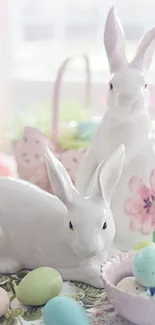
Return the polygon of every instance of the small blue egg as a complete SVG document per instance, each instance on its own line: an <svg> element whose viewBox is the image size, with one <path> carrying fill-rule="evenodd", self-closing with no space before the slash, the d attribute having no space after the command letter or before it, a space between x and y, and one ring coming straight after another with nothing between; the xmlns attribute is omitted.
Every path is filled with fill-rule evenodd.
<svg viewBox="0 0 155 325"><path fill-rule="evenodd" d="M155 287L155 247L153 246L148 246L139 251L138 252L134 258L133 261L133 274L139 284L145 287L151 288Z"/></svg>
<svg viewBox="0 0 155 325"><path fill-rule="evenodd" d="M69 297L62 296L58 296L54 298L48 301L48 302L43 309L43 316L45 324L46 325L89 325L89 319L87 314L81 305L73 299Z"/></svg>
<svg viewBox="0 0 155 325"><path fill-rule="evenodd" d="M99 124L99 122L95 120L92 120L88 121L80 122L77 126L77 135L81 138L86 140L91 141L94 136L95 133Z"/></svg>

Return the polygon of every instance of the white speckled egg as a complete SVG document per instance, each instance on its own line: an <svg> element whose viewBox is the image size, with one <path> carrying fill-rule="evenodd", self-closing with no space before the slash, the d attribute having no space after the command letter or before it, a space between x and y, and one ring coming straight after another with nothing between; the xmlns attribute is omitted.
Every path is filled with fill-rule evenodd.
<svg viewBox="0 0 155 325"><path fill-rule="evenodd" d="M10 302L10 300L8 294L4 289L0 287L0 317L4 315L8 310Z"/></svg>
<svg viewBox="0 0 155 325"><path fill-rule="evenodd" d="M144 287L143 287L137 283L135 278L132 276L128 277L127 277L121 280L117 285L118 288L122 290L127 292L132 293L139 295L147 295L147 289Z"/></svg>

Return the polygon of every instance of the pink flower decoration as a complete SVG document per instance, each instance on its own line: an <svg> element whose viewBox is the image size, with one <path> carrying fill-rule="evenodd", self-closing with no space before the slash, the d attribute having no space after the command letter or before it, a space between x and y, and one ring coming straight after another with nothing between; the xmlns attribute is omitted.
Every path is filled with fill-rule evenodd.
<svg viewBox="0 0 155 325"><path fill-rule="evenodd" d="M150 177L150 188L145 185L141 178L140 178L136 176L132 176L129 182L129 188L130 192L134 194L134 198L129 198L125 201L124 206L124 211L130 218L130 229L140 231L142 235L147 235L155 230L155 170L153 170Z"/></svg>

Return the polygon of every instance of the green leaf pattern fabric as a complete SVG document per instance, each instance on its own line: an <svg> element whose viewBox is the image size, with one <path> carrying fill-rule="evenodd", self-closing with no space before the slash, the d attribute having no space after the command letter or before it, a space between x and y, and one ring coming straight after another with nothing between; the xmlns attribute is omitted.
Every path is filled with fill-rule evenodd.
<svg viewBox="0 0 155 325"><path fill-rule="evenodd" d="M70 296L77 300L81 304L82 304L88 313L90 317L90 321L91 325L131 325L131 323L127 322L115 313L113 308L108 301L104 290L96 289L88 285L80 283L72 282L65 282L61 294L63 295ZM10 307L8 312L2 317L0 317L0 325L45 325L42 316L42 307L27 307L22 305L17 299L15 290L18 285L23 277L29 272L25 270L23 270L15 274L9 275L0 275L0 286L4 288L9 294L10 298Z"/></svg>

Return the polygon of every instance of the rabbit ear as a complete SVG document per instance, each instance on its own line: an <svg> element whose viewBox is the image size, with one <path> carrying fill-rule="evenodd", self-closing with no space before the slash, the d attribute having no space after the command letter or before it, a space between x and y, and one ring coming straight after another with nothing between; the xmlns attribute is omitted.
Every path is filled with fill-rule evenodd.
<svg viewBox="0 0 155 325"><path fill-rule="evenodd" d="M143 71L144 71L148 70L152 60L154 49L155 51L155 28L154 28L149 31L148 31L141 41L138 47L136 54L134 58L130 64L131 67L137 68Z"/></svg>
<svg viewBox="0 0 155 325"><path fill-rule="evenodd" d="M74 186L68 173L64 167L60 162L53 154L48 147L47 147L45 151L45 156L48 174L51 184L54 194L67 206L68 210L72 204L73 199L73 195L76 191L76 190Z"/></svg>
<svg viewBox="0 0 155 325"><path fill-rule="evenodd" d="M122 144L103 161L101 162L96 171L94 180L95 181L91 183L95 185L94 186L91 197L101 197L103 198L105 202L110 203L111 199L114 189L118 182L122 173L124 160L125 156L125 148L123 144Z"/></svg>
<svg viewBox="0 0 155 325"><path fill-rule="evenodd" d="M110 68L111 73L112 73L126 65L127 65L127 61L125 51L125 39L123 29L115 9L116 8L112 7L109 12L106 22L104 36L104 41L105 47L109 62Z"/></svg>

